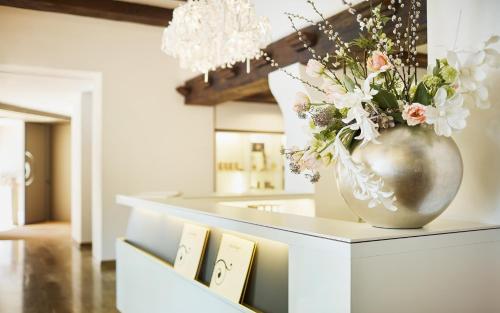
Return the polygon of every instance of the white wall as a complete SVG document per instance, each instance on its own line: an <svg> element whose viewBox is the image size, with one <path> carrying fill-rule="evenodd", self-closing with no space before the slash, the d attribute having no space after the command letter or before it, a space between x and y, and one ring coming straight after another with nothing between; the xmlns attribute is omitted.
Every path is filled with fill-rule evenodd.
<svg viewBox="0 0 500 313"><path fill-rule="evenodd" d="M51 167L52 171L51 176L52 183L51 188L51 220L70 222L71 220L71 127L69 123L57 123L52 125L51 130Z"/></svg>
<svg viewBox="0 0 500 313"><path fill-rule="evenodd" d="M215 106L215 128L221 130L242 130L249 131L254 130L258 131L279 132L284 132L284 126L283 117L279 106L274 104L241 102L229 102Z"/></svg>
<svg viewBox="0 0 500 313"><path fill-rule="evenodd" d="M102 224L97 225L101 234L93 244L94 257L98 260L114 259L114 238L123 235L128 216L128 210L115 204L114 197L117 193L133 193L151 190L180 190L192 193L206 193L213 190L212 166L213 162L213 109L208 107L184 106L182 97L175 91L175 87L181 84L177 61L164 55L159 51L162 28L81 17L0 7L0 37L2 44L0 51L0 63L25 65L98 72L102 72L102 124L95 127L102 130L102 144L94 150L102 150L102 167L99 173L102 177L102 199L97 199L96 205L102 206Z"/></svg>
<svg viewBox="0 0 500 313"><path fill-rule="evenodd" d="M100 186L101 188L100 174L93 178L92 166L98 167L100 164L98 157L92 163L92 154L100 139L99 130L93 129L92 112L101 110L97 102L93 103L95 91L93 93L89 92L84 92L80 94L79 101L72 106L71 135L71 201L72 239L79 244L93 242L92 227L92 183L96 184L99 190L95 197L101 194ZM96 250L102 246L102 229L96 227L95 242ZM103 205L99 204L94 209L96 217L99 219L99 225L102 225L102 214L100 211ZM96 143L94 147L92 144L92 134L93 130L96 134Z"/></svg>
<svg viewBox="0 0 500 313"><path fill-rule="evenodd" d="M0 218L9 219L8 223L20 224L24 224L24 164L25 142L25 130L24 122L20 120L10 119L4 119L0 118L0 173L1 185L9 188L3 188L2 195L10 194L8 199L0 199L0 210L9 210L0 212Z"/></svg>
<svg viewBox="0 0 500 313"><path fill-rule="evenodd" d="M283 71L274 71L269 76L269 85L271 91L278 103L283 115L284 128L286 137L286 147L296 146L300 147L305 145L309 140L309 136L306 131L308 127L306 121L298 118L296 113L292 109L293 102L295 98L296 93L300 91L305 92L307 91L301 82L291 79ZM288 163L285 163L285 191L297 193L314 193L314 186L301 175L297 175L290 172ZM301 70L304 66L300 64L296 63L285 68L291 73L300 76Z"/></svg>
<svg viewBox="0 0 500 313"><path fill-rule="evenodd" d="M454 136L461 151L464 163L464 177L459 193L449 209L445 212L445 216L494 223L500 223L500 123L500 70L492 70L487 79L492 107L488 110L471 109L471 115L468 120L468 127L460 133ZM500 12L500 1L492 0L442 0L438 1L428 1L428 45L429 61L445 56L446 50L452 48L457 37L457 48L463 48L468 49L477 47L492 34L500 35L500 24L498 20L498 12ZM460 10L462 13L460 26L457 31L457 22ZM495 46L499 49L500 45Z"/></svg>

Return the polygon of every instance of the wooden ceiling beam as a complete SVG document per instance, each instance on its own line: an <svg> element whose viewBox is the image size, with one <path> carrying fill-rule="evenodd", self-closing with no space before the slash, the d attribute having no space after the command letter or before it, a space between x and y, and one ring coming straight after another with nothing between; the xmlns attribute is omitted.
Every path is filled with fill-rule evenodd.
<svg viewBox="0 0 500 313"><path fill-rule="evenodd" d="M182 90L186 104L207 105L215 105L224 102L245 99L251 99L255 95L263 95L269 91L268 80L268 74L277 69L272 67L263 59L251 60L251 72L246 74L246 64L238 63L230 70L233 75L224 74L229 69L220 69L209 73L209 82L205 83L201 75L187 81L177 89ZM310 53L299 40L296 32L270 44L265 51L282 67L298 62L305 64L311 57ZM327 19L333 26L343 40L347 42L356 38L359 32L359 28L354 16L345 10ZM300 30L320 56L330 52L332 45L326 35L319 31L315 25L311 25ZM426 1L422 1L421 13L419 20L420 24L418 44L427 44ZM363 2L355 6L356 11L360 14L367 16L370 12L370 7L383 2L386 8L390 0L374 0L370 2ZM426 55L419 55L420 67L426 67ZM396 14L401 17L407 15L407 6ZM388 32L390 24L386 26ZM269 94L265 97L270 98Z"/></svg>
<svg viewBox="0 0 500 313"><path fill-rule="evenodd" d="M171 9L141 4L136 3L108 0L0 0L0 5L19 8L58 13L68 14L98 18L119 21L136 23L157 26L166 26L172 18L173 10Z"/></svg>

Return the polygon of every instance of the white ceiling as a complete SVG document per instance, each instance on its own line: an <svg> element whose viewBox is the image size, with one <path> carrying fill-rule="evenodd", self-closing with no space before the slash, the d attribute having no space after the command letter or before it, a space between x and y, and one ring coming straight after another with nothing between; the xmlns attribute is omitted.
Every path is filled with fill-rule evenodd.
<svg viewBox="0 0 500 313"><path fill-rule="evenodd" d="M301 14L316 21L320 20L319 16L315 14L311 7L306 0L253 0L257 14L268 17L271 24L273 41L281 38L293 32L293 30L284 12ZM328 17L334 14L346 9L346 7L341 0L316 0L315 3L321 13ZM168 8L174 8L186 2L187 0L182 1L178 0L117 0L119 1L130 2ZM296 24L300 29L308 24L297 20ZM362 0L354 0L351 2L357 3Z"/></svg>

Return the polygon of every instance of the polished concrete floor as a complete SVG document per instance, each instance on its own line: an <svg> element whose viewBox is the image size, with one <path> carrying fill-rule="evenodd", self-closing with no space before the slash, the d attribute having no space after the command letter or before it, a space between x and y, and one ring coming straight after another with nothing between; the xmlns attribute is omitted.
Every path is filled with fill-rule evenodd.
<svg viewBox="0 0 500 313"><path fill-rule="evenodd" d="M90 248L79 248L71 242L69 225L62 223L46 223L14 229L4 232L0 232L0 313L99 313L118 312L115 308L115 272L112 266L105 267L93 264Z"/></svg>

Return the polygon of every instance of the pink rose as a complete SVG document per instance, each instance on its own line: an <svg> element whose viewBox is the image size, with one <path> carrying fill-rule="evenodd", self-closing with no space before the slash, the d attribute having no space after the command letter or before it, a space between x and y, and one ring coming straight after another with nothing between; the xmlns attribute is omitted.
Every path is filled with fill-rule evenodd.
<svg viewBox="0 0 500 313"><path fill-rule="evenodd" d="M368 57L367 62L367 66L369 70L375 72L380 71L384 71L392 67L392 65L389 61L387 55L379 51L374 51L370 57Z"/></svg>
<svg viewBox="0 0 500 313"><path fill-rule="evenodd" d="M413 126L424 123L426 120L426 107L423 105L419 103L413 103L410 105L406 105L403 110L402 115L403 119L407 121L408 126Z"/></svg>

